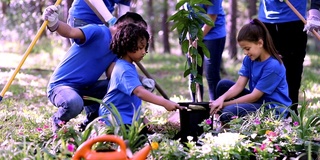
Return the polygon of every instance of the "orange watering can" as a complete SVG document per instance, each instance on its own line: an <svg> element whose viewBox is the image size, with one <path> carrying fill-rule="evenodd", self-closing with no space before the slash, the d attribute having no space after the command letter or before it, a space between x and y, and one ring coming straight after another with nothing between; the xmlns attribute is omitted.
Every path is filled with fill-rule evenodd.
<svg viewBox="0 0 320 160"><path fill-rule="evenodd" d="M79 159L83 158L86 160L145 160L147 157L152 148L149 144L143 148L139 151L134 154L132 158L128 158L126 154L126 145L124 141L120 137L113 135L102 135L88 140L79 146L74 155L72 159L73 160L81 160ZM112 142L117 144L121 147L118 150L110 152L99 152L92 150L91 149L93 145L98 142Z"/></svg>

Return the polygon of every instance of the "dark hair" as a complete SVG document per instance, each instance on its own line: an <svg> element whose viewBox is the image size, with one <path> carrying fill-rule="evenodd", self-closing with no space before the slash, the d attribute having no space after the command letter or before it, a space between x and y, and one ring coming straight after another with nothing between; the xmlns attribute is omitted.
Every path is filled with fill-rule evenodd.
<svg viewBox="0 0 320 160"><path fill-rule="evenodd" d="M263 48L270 54L274 57L281 63L282 63L281 57L280 56L274 45L272 38L268 30L264 24L260 21L257 19L253 19L247 24L243 26L240 30L238 34L237 39L238 42L242 41L246 41L255 43L259 41L259 39L262 39L263 41Z"/></svg>
<svg viewBox="0 0 320 160"><path fill-rule="evenodd" d="M113 52L115 54L120 58L125 55L128 53L126 52L134 52L138 50L139 42L140 44L142 40L146 39L147 42L146 49L147 52L148 48L149 34L145 28L139 26L132 23L130 23L120 28L116 33L113 38L111 43L110 48Z"/></svg>
<svg viewBox="0 0 320 160"><path fill-rule="evenodd" d="M125 25L129 23L133 23L140 26L140 27L147 28L147 24L145 20L144 20L140 14L133 12L127 12L127 13L118 18L115 24L116 27L119 28L120 28Z"/></svg>

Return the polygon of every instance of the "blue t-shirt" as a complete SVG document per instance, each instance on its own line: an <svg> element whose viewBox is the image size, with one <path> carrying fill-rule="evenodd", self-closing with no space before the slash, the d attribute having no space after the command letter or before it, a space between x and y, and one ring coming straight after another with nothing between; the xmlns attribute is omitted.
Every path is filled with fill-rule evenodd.
<svg viewBox="0 0 320 160"><path fill-rule="evenodd" d="M63 85L77 87L86 87L92 85L97 82L100 76L104 73L111 63L116 61L117 57L109 48L111 42L112 36L109 28L103 25L93 25L87 25L80 28L84 34L86 39L84 43L79 44L77 39L75 39L75 42L67 52L61 62L54 71L50 79L47 90L49 94L54 87Z"/></svg>
<svg viewBox="0 0 320 160"><path fill-rule="evenodd" d="M268 23L281 23L295 21L301 20L299 18L291 9L285 2L281 2L278 0L261 0L258 12L258 19L263 22ZM290 0L291 4L297 9L302 16L306 17L307 1L308 0Z"/></svg>
<svg viewBox="0 0 320 160"><path fill-rule="evenodd" d="M217 17L213 27L207 34L203 39L206 40L211 40L221 38L226 36L226 29L225 24L226 26L225 17L225 13L222 6L222 1L224 0L211 0L211 3L214 5L206 6L201 6L206 10L207 14L210 14L217 15Z"/></svg>
<svg viewBox="0 0 320 160"><path fill-rule="evenodd" d="M111 78L110 78L108 91L105 97L104 96L103 102L107 104L112 103L118 110L120 114L124 124L131 124L134 113L138 110L141 105L141 99L134 95L133 92L135 88L142 85L139 79L139 76L134 64L128 62L120 58L116 63L112 72ZM109 113L105 106L101 105L99 111L99 116L105 115ZM108 123L104 118L103 120L108 124Z"/></svg>
<svg viewBox="0 0 320 160"><path fill-rule="evenodd" d="M70 9L69 10L69 14L74 17L78 19L80 19L88 23L89 24L103 24L99 18L86 3L85 0L74 0ZM132 0L103 0L104 3L110 12L111 14L114 10L115 3L116 4L122 4L128 6L130 6L130 1Z"/></svg>
<svg viewBox="0 0 320 160"><path fill-rule="evenodd" d="M265 103L272 102L276 102L289 107L292 103L289 97L288 89L288 85L286 79L286 70L283 64L281 64L278 60L271 56L266 60L262 62L258 61L253 61L247 56L245 56L242 66L238 73L241 76L246 76L249 80L249 88L251 92L256 88L257 89L264 93L262 98ZM277 104L271 104L272 107L280 106Z"/></svg>

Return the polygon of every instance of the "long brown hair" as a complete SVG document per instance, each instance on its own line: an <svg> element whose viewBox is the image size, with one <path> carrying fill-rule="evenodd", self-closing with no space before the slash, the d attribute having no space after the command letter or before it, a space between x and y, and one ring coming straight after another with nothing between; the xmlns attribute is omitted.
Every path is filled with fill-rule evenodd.
<svg viewBox="0 0 320 160"><path fill-rule="evenodd" d="M240 30L238 34L237 40L238 42L242 41L246 41L255 43L259 41L259 39L262 39L264 43L263 42L263 47L270 55L274 57L281 63L283 63L281 58L277 50L276 49L270 34L266 27L262 22L257 19L253 19L247 24L243 26Z"/></svg>

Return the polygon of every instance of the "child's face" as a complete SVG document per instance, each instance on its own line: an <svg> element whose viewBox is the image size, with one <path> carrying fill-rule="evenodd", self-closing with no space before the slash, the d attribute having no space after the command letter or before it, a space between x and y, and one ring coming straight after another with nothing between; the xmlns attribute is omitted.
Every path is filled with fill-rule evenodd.
<svg viewBox="0 0 320 160"><path fill-rule="evenodd" d="M238 42L240 46L243 50L245 55L247 55L252 61L257 59L260 60L261 60L261 56L264 52L265 51L263 47L263 43L262 40L258 40L260 41L256 42L242 41Z"/></svg>
<svg viewBox="0 0 320 160"><path fill-rule="evenodd" d="M138 50L134 52L129 52L128 55L132 61L137 62L141 61L146 54L147 41L144 37L143 39L139 38L137 44L138 42Z"/></svg>

